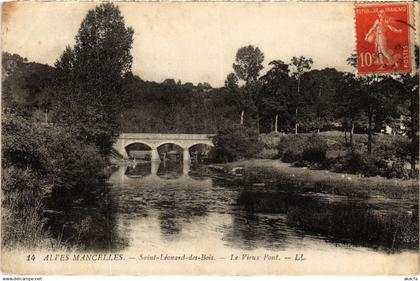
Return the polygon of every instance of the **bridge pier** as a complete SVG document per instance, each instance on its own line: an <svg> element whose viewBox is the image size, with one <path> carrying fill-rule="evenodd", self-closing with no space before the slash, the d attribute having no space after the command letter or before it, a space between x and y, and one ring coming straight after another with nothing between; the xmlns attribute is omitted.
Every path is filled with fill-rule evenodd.
<svg viewBox="0 0 420 281"><path fill-rule="evenodd" d="M152 162L159 161L161 160L158 152L157 148L153 148L151 151L151 160Z"/></svg>
<svg viewBox="0 0 420 281"><path fill-rule="evenodd" d="M188 176L189 174L190 168L190 164L192 164L188 161L183 161L183 176Z"/></svg>
<svg viewBox="0 0 420 281"><path fill-rule="evenodd" d="M151 176L157 176L157 174L159 167L160 163L157 161L151 161Z"/></svg>
<svg viewBox="0 0 420 281"><path fill-rule="evenodd" d="M188 148L184 148L183 153L183 160L184 164L186 162L190 162L191 160L189 150Z"/></svg>

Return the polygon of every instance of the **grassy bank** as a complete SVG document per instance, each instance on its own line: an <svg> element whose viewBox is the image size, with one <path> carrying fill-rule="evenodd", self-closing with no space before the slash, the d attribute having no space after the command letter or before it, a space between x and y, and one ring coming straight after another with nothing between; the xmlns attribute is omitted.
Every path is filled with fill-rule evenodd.
<svg viewBox="0 0 420 281"><path fill-rule="evenodd" d="M292 183L293 187L308 191L338 195L342 195L354 197L365 198L376 196L381 196L391 199L406 199L410 201L418 199L418 181L413 179L409 180L393 179L389 179L382 177L362 177L358 175L339 173L322 170L312 170L305 167L295 167L288 163L284 163L278 160L264 159L254 159L250 160L244 160L221 165L229 172L236 167L242 167L247 176L251 179L253 178L256 183L269 179L272 185L281 185L287 183Z"/></svg>
<svg viewBox="0 0 420 281"><path fill-rule="evenodd" d="M276 160L260 159L252 159L224 164L214 168L236 175L233 180L241 187L237 201L238 205L248 212L253 213L280 213L286 215L286 223L299 231L303 231L308 234L321 235L332 242L371 247L384 250L391 253L407 249L411 250L418 249L418 180L389 179L381 177L364 177L321 170L311 170L305 167L301 168Z"/></svg>
<svg viewBox="0 0 420 281"><path fill-rule="evenodd" d="M405 179L418 177L418 171L413 171L410 166L411 150L411 142L407 136L397 135L376 134L373 139L371 153L368 152L368 144L367 136L363 134L354 134L350 142L350 137L345 138L342 132L334 131L330 131L317 134L287 134L273 133L260 135L260 141L265 149L258 155L262 158L280 159L284 162L291 163L296 166L314 168L346 173L357 174L365 176L375 176L377 175L389 178L400 178Z"/></svg>

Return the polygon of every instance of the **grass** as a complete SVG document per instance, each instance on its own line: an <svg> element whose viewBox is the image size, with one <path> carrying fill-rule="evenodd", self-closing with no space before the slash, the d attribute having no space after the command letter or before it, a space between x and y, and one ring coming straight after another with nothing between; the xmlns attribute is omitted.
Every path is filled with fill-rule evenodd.
<svg viewBox="0 0 420 281"><path fill-rule="evenodd" d="M418 198L418 180L412 179L413 180L390 179L379 177L364 177L321 170L312 170L305 168L292 167L290 164L284 163L278 160L260 159L253 159L234 162L223 165L227 171L235 167L244 167L247 178L256 182L269 181L273 185L289 185L302 190L337 195L343 195L353 197L366 198L374 196L382 196L389 199L403 199L415 202Z"/></svg>

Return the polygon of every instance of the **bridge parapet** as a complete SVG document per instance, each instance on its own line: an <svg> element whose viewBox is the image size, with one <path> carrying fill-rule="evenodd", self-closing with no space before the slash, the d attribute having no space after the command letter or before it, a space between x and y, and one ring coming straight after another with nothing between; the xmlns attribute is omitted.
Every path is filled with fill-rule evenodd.
<svg viewBox="0 0 420 281"><path fill-rule="evenodd" d="M214 134L158 134L136 133L124 133L119 136L119 139L131 139L158 140L210 140L216 135Z"/></svg>

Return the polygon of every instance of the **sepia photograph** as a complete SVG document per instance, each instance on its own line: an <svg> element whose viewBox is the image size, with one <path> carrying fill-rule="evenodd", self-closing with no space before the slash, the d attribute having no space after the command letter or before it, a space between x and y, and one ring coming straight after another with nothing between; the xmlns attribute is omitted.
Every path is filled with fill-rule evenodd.
<svg viewBox="0 0 420 281"><path fill-rule="evenodd" d="M9 276L26 275L229 275L394 275L417 276L420 270L419 243L419 3L409 1L375 2L66 2L17 1L2 3L1 116L1 273Z"/></svg>

